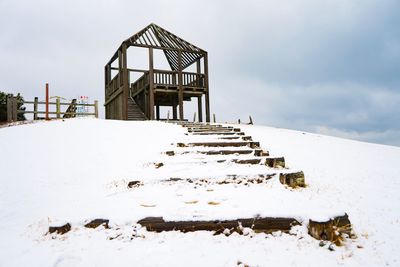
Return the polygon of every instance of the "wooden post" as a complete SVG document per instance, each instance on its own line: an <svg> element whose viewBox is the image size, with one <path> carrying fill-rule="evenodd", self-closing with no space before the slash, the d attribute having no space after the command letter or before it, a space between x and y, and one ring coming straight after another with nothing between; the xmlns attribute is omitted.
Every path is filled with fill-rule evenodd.
<svg viewBox="0 0 400 267"><path fill-rule="evenodd" d="M17 121L18 120L17 116L18 112L18 106L17 97L13 97L12 100L13 105L12 110L12 117L13 121Z"/></svg>
<svg viewBox="0 0 400 267"><path fill-rule="evenodd" d="M179 91L178 95L179 107L179 118L182 122L184 119L183 100L183 90L182 71L182 52L180 51L178 51L178 81Z"/></svg>
<svg viewBox="0 0 400 267"><path fill-rule="evenodd" d="M104 98L107 103L107 101L109 96L107 96L107 89L111 80L111 67L108 63L105 67L105 98ZM105 118L107 119L111 119L110 112L110 106L109 104L105 106Z"/></svg>
<svg viewBox="0 0 400 267"><path fill-rule="evenodd" d="M203 121L202 114L202 96L200 96L202 95L198 96L198 116L199 122L202 122Z"/></svg>
<svg viewBox="0 0 400 267"><path fill-rule="evenodd" d="M45 103L46 101L45 108L45 119L48 120L49 120L49 85L50 84L46 83L46 90Z"/></svg>
<svg viewBox="0 0 400 267"><path fill-rule="evenodd" d="M97 119L99 117L98 108L98 100L95 100L94 102L95 116Z"/></svg>
<svg viewBox="0 0 400 267"><path fill-rule="evenodd" d="M12 122L12 105L13 107L12 100L12 96L7 96L7 122L10 122L8 123Z"/></svg>
<svg viewBox="0 0 400 267"><path fill-rule="evenodd" d="M201 78L201 63L199 58L196 63L197 77L197 86L202 87L200 86L204 86L203 85L200 78ZM202 114L202 96L201 94L198 98L198 116L199 122L201 122L203 121Z"/></svg>
<svg viewBox="0 0 400 267"><path fill-rule="evenodd" d="M160 106L158 105L156 105L156 119L159 120L160 120Z"/></svg>
<svg viewBox="0 0 400 267"><path fill-rule="evenodd" d="M34 100L34 112L33 119L36 120L38 119L38 113L37 115L38 109L38 97L35 97Z"/></svg>
<svg viewBox="0 0 400 267"><path fill-rule="evenodd" d="M173 120L177 120L177 106L175 102L172 107L173 116Z"/></svg>
<svg viewBox="0 0 400 267"><path fill-rule="evenodd" d="M149 114L149 118L150 120L154 120L154 73L153 54L153 48L150 47L149 50L149 107L150 111Z"/></svg>
<svg viewBox="0 0 400 267"><path fill-rule="evenodd" d="M208 65L208 55L206 52L204 55L204 63L205 81L205 89L206 87L205 96L205 100L206 118L206 122L210 122L210 112L209 93L209 84Z"/></svg>
<svg viewBox="0 0 400 267"><path fill-rule="evenodd" d="M122 73L120 70L120 74L122 74L123 98L123 107L122 111L123 113L122 117L123 121L128 119L128 107L129 87L128 77L127 62L127 47L125 43L123 43L122 46L121 56L122 62Z"/></svg>
<svg viewBox="0 0 400 267"><path fill-rule="evenodd" d="M56 116L58 120L60 117L60 100L58 97L56 100Z"/></svg>

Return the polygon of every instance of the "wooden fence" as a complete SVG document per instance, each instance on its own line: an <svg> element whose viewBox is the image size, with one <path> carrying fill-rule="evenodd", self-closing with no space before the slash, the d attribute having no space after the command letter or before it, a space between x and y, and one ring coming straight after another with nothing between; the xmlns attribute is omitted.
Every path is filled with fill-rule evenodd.
<svg viewBox="0 0 400 267"><path fill-rule="evenodd" d="M7 121L10 122L17 121L17 113L29 114L33 114L33 120L44 119L51 119L50 115L56 115L51 118L67 118L72 118L78 116L94 116L98 119L98 102L96 99L93 104L89 104L77 103L75 99L68 103L60 102L60 99L56 99L56 102L39 101L37 96L34 99L34 101L23 101L23 104L33 104L33 110L26 110L26 106L24 109L18 108L18 101L16 97L12 96L7 98ZM86 107L93 107L93 112L77 112L77 106ZM49 106L55 106L57 110L53 111L49 111ZM39 105L44 105L45 111L39 109ZM63 106L68 106L66 110L61 112ZM45 115L45 117L39 117L40 114Z"/></svg>

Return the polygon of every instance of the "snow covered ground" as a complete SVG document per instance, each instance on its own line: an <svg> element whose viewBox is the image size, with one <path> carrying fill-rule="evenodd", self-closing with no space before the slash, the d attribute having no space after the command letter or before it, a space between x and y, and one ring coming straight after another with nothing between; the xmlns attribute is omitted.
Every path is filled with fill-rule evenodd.
<svg viewBox="0 0 400 267"><path fill-rule="evenodd" d="M264 166L251 166L217 162L220 158L229 159L235 156L219 156L205 157L198 154L167 156L163 152L172 150L179 151L175 143L195 140L185 135L186 130L180 126L158 122L130 122L89 119L75 119L63 121L42 122L0 129L0 266L236 266L242 263L252 266L282 265L287 266L347 265L352 266L400 266L400 253L397 248L400 243L400 148L359 142L319 135L269 127L241 125L239 127L273 155L285 157L288 168L305 171L307 188L291 190L281 185L275 177L266 184L245 187L232 185L210 185L197 189L184 183L166 183L160 181L173 177L186 178L233 174L268 173ZM357 239L345 241L344 246L330 250L308 235L305 225L293 227L291 234L255 234L250 232L245 236L234 233L228 237L207 232L182 233L178 232L153 233L137 226L134 222L147 216L162 216L166 219L188 220L193 219L244 218L256 215L294 217L306 221L310 218L325 218L347 212L353 224ZM111 229L87 229L82 226L92 218L110 219ZM63 236L46 234L50 225L61 225L66 222L72 223L72 230ZM145 186L127 190L127 182L140 179ZM164 167L155 168L155 163L164 162ZM196 141L203 141L205 137L196 137ZM210 201L220 205L207 205Z"/></svg>

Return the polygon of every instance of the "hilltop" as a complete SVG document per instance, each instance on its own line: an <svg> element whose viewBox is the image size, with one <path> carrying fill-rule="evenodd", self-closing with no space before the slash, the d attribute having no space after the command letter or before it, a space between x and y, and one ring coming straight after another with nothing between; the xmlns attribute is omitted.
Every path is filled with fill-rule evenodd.
<svg viewBox="0 0 400 267"><path fill-rule="evenodd" d="M165 179L193 176L202 177L217 171L222 175L233 172L238 174L259 173L265 166L247 166L218 161L235 158L232 156L218 156L212 160L195 155L190 157L172 157L165 155L166 151L176 150L179 142L188 141L187 130L176 124L154 121L132 122L91 119L72 119L21 125L0 129L0 182L0 210L1 226L0 266L158 266L231 266L247 264L251 266L284 265L312 266L341 264L355 266L395 266L399 264L400 200L400 148L354 141L310 133L254 125L233 125L260 142L262 148L275 156L285 156L286 165L292 170L303 170L306 177L306 187L293 189L284 187L275 176L266 184L242 187L234 185L225 187L211 184L201 189L182 183L159 183ZM161 215L166 219L187 220L198 218L213 220L255 216L293 216L300 221L340 215L345 211L351 220L357 238L346 240L342 247L323 245L308 235L305 225L293 227L290 233L275 232L271 234L248 232L244 234L218 235L205 231L187 233L173 232L153 233L137 226L136 222L144 217ZM80 226L95 218L110 219L110 228L85 229ZM48 234L49 226L72 224L72 230L64 235ZM137 188L128 188L129 181L140 181L147 185ZM196 139L203 142L202 136Z"/></svg>

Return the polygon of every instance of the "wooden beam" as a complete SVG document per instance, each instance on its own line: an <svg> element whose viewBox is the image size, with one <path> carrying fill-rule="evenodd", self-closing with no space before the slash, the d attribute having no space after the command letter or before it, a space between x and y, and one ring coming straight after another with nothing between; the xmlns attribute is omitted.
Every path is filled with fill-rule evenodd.
<svg viewBox="0 0 400 267"><path fill-rule="evenodd" d="M173 115L173 120L177 120L177 105L175 100L174 103L172 107Z"/></svg>
<svg viewBox="0 0 400 267"><path fill-rule="evenodd" d="M154 73L153 54L153 49L151 48L149 48L149 118L150 120L154 120Z"/></svg>
<svg viewBox="0 0 400 267"><path fill-rule="evenodd" d="M38 117L36 113L38 110L38 97L35 97L34 100L34 112L33 119L36 120L38 119Z"/></svg>
<svg viewBox="0 0 400 267"><path fill-rule="evenodd" d="M202 122L203 121L202 114L202 96L200 96L202 95L198 96L198 116L199 122Z"/></svg>
<svg viewBox="0 0 400 267"><path fill-rule="evenodd" d="M301 224L294 218L271 217L259 218L261 217L240 219L228 220L195 221L166 221L161 217L147 217L137 222L145 227L149 231L161 232L164 231L180 231L184 232L201 231L216 231L221 234L226 229L233 232L241 232L243 228L250 228L256 231L261 232L269 233L277 231L289 232L292 227L293 226Z"/></svg>
<svg viewBox="0 0 400 267"><path fill-rule="evenodd" d="M122 103L123 101L122 114L122 119L127 121L128 117L128 107L129 87L129 81L127 67L127 47L125 43L122 46L122 57L121 55L122 61L122 65L121 63L122 71L122 82L123 92L123 96Z"/></svg>
<svg viewBox="0 0 400 267"><path fill-rule="evenodd" d="M178 81L179 91L178 95L179 107L179 118L182 122L184 119L183 100L183 90L182 71L182 53L180 50L178 53Z"/></svg>
<svg viewBox="0 0 400 267"><path fill-rule="evenodd" d="M209 91L209 84L208 65L208 55L206 52L204 55L204 66L205 82L205 86L206 90L205 95L205 100L206 118L206 122L210 122L210 110Z"/></svg>
<svg viewBox="0 0 400 267"><path fill-rule="evenodd" d="M160 120L160 105L156 105L156 119L159 120Z"/></svg>

